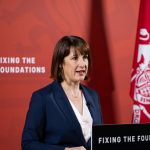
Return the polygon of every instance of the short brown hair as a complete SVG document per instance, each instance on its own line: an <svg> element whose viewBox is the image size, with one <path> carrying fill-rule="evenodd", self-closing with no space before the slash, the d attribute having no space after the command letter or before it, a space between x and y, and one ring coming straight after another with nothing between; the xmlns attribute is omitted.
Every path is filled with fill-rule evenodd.
<svg viewBox="0 0 150 150"><path fill-rule="evenodd" d="M87 67L89 68L88 71L89 74L89 70L91 66L91 60L90 49L88 43L82 38L78 36L65 36L61 38L57 43L54 49L54 51L52 59L51 72L51 78L58 80L60 82L64 81L63 80L62 69L63 68L59 66L62 66L64 59L64 58L70 54L70 49L73 48L74 48L76 52L78 52L82 55L87 55L88 57L89 66ZM85 80L89 77L87 76L86 75Z"/></svg>

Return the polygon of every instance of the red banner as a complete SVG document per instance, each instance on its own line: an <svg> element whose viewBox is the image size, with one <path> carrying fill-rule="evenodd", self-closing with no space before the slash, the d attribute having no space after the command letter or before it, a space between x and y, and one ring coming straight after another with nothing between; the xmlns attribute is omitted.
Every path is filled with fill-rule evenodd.
<svg viewBox="0 0 150 150"><path fill-rule="evenodd" d="M146 123L150 122L150 0L141 0L139 13L139 17L137 31L136 41L135 46L135 50L133 64L131 79L131 89L130 93L133 100L133 114L132 123Z"/></svg>

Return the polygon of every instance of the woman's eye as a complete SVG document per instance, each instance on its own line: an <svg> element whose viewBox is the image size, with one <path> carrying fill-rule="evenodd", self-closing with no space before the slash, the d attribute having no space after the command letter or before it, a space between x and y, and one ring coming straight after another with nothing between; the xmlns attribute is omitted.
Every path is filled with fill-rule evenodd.
<svg viewBox="0 0 150 150"><path fill-rule="evenodd" d="M75 56L71 59L76 60L79 58L76 56Z"/></svg>
<svg viewBox="0 0 150 150"><path fill-rule="evenodd" d="M84 55L83 58L84 59L88 59L88 55Z"/></svg>

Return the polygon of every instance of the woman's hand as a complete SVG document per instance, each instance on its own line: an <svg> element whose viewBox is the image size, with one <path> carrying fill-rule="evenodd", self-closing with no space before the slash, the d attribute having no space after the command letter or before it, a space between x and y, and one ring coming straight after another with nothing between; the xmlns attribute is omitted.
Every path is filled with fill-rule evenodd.
<svg viewBox="0 0 150 150"><path fill-rule="evenodd" d="M79 146L79 147L65 148L65 150L86 150L83 146Z"/></svg>

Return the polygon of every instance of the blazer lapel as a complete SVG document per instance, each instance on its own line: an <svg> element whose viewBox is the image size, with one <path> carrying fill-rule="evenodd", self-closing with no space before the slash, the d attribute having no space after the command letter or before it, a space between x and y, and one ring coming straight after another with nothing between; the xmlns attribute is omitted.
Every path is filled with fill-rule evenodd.
<svg viewBox="0 0 150 150"><path fill-rule="evenodd" d="M95 118L97 115L95 111L95 108L93 98L92 96L82 84L81 87L81 88L85 97L86 103L90 112L93 119L93 125L95 122L96 118Z"/></svg>
<svg viewBox="0 0 150 150"><path fill-rule="evenodd" d="M73 128L74 126L74 130L77 132L75 132L78 137L78 139L82 140L83 143L86 143L82 133L82 130L80 125L74 112L65 93L63 89L58 81L54 81L53 85L54 97L56 101L57 104L62 112L63 114L64 112L64 114L68 120L68 121Z"/></svg>

